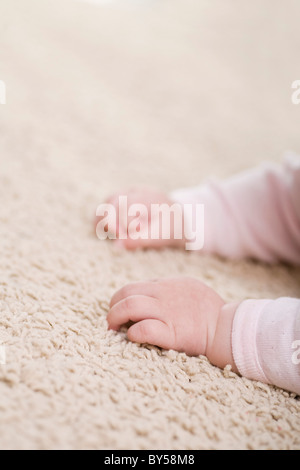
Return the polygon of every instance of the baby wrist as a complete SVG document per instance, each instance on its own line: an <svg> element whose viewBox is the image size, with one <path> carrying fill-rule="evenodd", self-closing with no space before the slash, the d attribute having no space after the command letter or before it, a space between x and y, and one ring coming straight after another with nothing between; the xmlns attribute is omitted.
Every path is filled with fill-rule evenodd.
<svg viewBox="0 0 300 470"><path fill-rule="evenodd" d="M212 346L207 356L211 363L223 369L227 364L231 365L234 372L239 372L234 361L232 350L232 331L233 321L239 302L231 302L223 305L220 310L218 317L215 334Z"/></svg>

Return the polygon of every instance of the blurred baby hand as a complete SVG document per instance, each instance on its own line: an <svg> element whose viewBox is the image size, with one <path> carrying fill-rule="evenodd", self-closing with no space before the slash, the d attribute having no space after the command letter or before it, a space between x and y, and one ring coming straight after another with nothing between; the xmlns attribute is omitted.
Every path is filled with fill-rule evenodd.
<svg viewBox="0 0 300 470"><path fill-rule="evenodd" d="M96 232L99 238L106 238L102 236L104 232L108 234L107 238L117 239L118 246L122 246L128 249L147 248L162 248L167 246L180 247L184 245L183 228L183 219L181 211L174 215L170 209L173 204L165 192L154 189L142 188L134 188L127 191L114 194L107 199L104 209L101 213L97 210L97 216L95 222ZM164 209L166 214L171 217L165 217L164 221L165 225L162 225L162 217L161 208ZM181 236L175 236L179 232ZM109 211L111 207L114 211Z"/></svg>

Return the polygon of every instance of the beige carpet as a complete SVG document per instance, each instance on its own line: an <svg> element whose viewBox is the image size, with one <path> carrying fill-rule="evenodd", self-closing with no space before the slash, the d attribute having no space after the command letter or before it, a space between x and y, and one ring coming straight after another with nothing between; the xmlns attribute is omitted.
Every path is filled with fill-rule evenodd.
<svg viewBox="0 0 300 470"><path fill-rule="evenodd" d="M190 358L183 354L128 342L124 333L107 332L106 317L109 300L115 290L130 281L172 275L192 275L214 287L227 300L300 295L300 270L282 265L270 267L252 261L231 262L199 254L171 250L128 253L115 250L109 242L100 242L94 237L91 222L96 206L111 192L134 183L151 184L168 190L200 183L211 175L222 178L267 159L279 161L288 148L300 152L299 128L300 107L291 103L291 83L300 77L299 59L300 41L298 0L246 0L240 4L232 0L163 0L126 4L125 0L102 6L70 1L0 0L0 79L6 82L8 104L0 106L0 341L6 352L6 365L0 365L0 449L300 449L300 400L293 394L216 369L204 357Z"/></svg>

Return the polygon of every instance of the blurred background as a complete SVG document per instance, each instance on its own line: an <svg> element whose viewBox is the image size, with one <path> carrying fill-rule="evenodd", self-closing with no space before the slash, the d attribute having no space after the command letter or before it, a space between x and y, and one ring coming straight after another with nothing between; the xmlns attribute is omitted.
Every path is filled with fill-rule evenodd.
<svg viewBox="0 0 300 470"><path fill-rule="evenodd" d="M26 155L34 168L36 159L40 165L53 164L60 173L67 169L73 181L99 185L99 198L105 185L105 193L136 182L162 186L168 189L198 183L210 175L223 177L267 159L280 161L285 150L300 151L299 133L300 107L291 103L291 83L300 77L300 34L299 25L300 3L296 0L244 0L238 3L232 0L106 0L70 1L0 0L0 79L6 82L8 103L0 108L0 142L2 166L12 159L17 171Z"/></svg>

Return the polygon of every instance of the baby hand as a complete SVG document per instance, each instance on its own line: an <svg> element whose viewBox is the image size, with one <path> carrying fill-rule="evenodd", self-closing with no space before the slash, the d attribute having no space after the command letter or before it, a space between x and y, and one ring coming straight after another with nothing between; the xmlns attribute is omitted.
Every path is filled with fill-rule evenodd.
<svg viewBox="0 0 300 470"><path fill-rule="evenodd" d="M128 338L133 342L153 344L165 349L172 349L183 352L189 355L206 355L213 364L223 367L228 363L234 366L230 342L233 311L222 315L221 311L225 304L221 297L212 289L200 281L192 278L184 277L182 278L171 278L146 282L138 282L127 285L114 294L111 300L109 312L107 318L109 329L117 330L129 322L133 322L127 332Z"/></svg>
<svg viewBox="0 0 300 470"><path fill-rule="evenodd" d="M175 238L176 229L179 228L179 232L184 233L183 226L183 217L174 219L173 223L168 224L167 230L168 234L167 237L163 236L162 231L160 226L161 222L160 217L155 217L150 209L155 205L164 205L171 207L173 203L169 198L165 192L154 189L140 188L134 188L123 192L117 193L111 196L107 199L106 203L111 205L115 208L116 214L115 220L110 220L110 227L106 226L106 230L110 231L113 235L113 238L117 238L117 244L128 249L147 248L162 248L167 246L180 247L184 245L184 241L183 237L179 238ZM146 216L139 216L139 225L138 232L143 233L147 233L146 237L133 238L130 233L130 226L133 221L134 217L123 213L120 208L120 197L126 197L126 204L128 208L133 205L140 204L144 206ZM97 216L95 221L96 231L98 224L105 218ZM158 235L155 237L151 237L151 230Z"/></svg>

